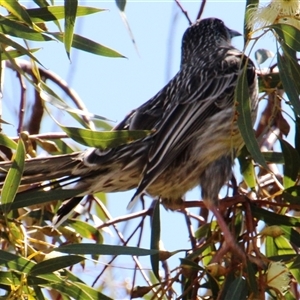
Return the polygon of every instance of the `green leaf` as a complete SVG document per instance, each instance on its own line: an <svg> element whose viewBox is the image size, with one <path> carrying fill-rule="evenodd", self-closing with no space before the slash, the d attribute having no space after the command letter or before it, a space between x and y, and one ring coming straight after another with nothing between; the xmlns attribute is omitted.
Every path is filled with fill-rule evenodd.
<svg viewBox="0 0 300 300"><path fill-rule="evenodd" d="M25 207L44 203L57 200L63 200L68 199L79 194L84 191L80 190L63 190L61 189L48 191L32 189L33 190L28 190L17 194L13 203L10 203L10 209L16 209ZM0 211L3 211L5 208L3 204L1 204L0 207Z"/></svg>
<svg viewBox="0 0 300 300"><path fill-rule="evenodd" d="M148 130L123 130L107 131L103 131L99 132L80 128L68 127L60 126L67 134L71 138L77 142L86 146L99 148L103 149L112 148L125 144L127 144L136 140L144 138L152 132Z"/></svg>
<svg viewBox="0 0 300 300"><path fill-rule="evenodd" d="M35 56L32 55L31 52L34 52L40 49L38 48L34 49L30 49L28 50L19 44L9 38L3 34L0 34L0 42L6 45L8 45L16 49L16 53L14 56L14 52L10 51L7 51L10 55L10 57L14 58L22 55L26 55L37 62L41 65L42 65ZM9 59L9 57L5 54L6 50L4 53L3 51L2 58L4 60Z"/></svg>
<svg viewBox="0 0 300 300"><path fill-rule="evenodd" d="M227 300L238 299L242 300L243 299L247 299L246 281L244 278L240 277L238 277L231 283L224 299Z"/></svg>
<svg viewBox="0 0 300 300"><path fill-rule="evenodd" d="M249 156L249 152L248 152L246 147L244 146L238 158L240 166L240 171L247 185L250 189L254 189L256 186L256 176L254 166L252 162L252 160Z"/></svg>
<svg viewBox="0 0 300 300"><path fill-rule="evenodd" d="M249 38L249 34L252 32L253 28L249 28L249 26L248 26L251 15L249 12L250 12L250 9L254 9L253 8L258 6L259 0L247 0L245 5L245 9L244 26L244 44L246 45L248 42Z"/></svg>
<svg viewBox="0 0 300 300"><path fill-rule="evenodd" d="M284 51L285 56L281 56L278 52L277 56L278 66L280 72L280 76L284 90L294 108L295 114L300 115L300 105L299 100L300 86L297 79L300 74L300 68L297 62L295 62L295 59L290 52Z"/></svg>
<svg viewBox="0 0 300 300"><path fill-rule="evenodd" d="M96 255L126 255L145 256L157 254L159 252L156 250L150 250L137 247L122 246L108 245L102 244L104 245L94 244L83 243L79 244L72 244L61 246L55 249L55 251L72 254L79 254L83 255L87 254Z"/></svg>
<svg viewBox="0 0 300 300"><path fill-rule="evenodd" d="M22 139L19 139L17 149L14 160L12 161L12 165L8 172L8 173L5 179L1 195L1 201L2 205L1 206L4 212L8 213L11 208L11 205L14 200L18 190L21 181L22 173L23 175L25 156L26 152L25 151L25 147Z"/></svg>
<svg viewBox="0 0 300 300"><path fill-rule="evenodd" d="M81 300L93 300L97 299L102 300L112 300L112 299L108 297L97 291L97 290L87 286L88 285L79 282L75 282L67 281L68 282L61 281L60 283L56 283L45 285L48 288L57 290L61 293L68 297L72 297L72 299Z"/></svg>
<svg viewBox="0 0 300 300"><path fill-rule="evenodd" d="M296 254L285 254L287 255L283 255L271 256L267 258L272 261L277 261L281 262L281 261L285 263L289 263L290 261L295 260L298 255Z"/></svg>
<svg viewBox="0 0 300 300"><path fill-rule="evenodd" d="M0 271L0 279L1 285L3 285L11 287L12 283L16 286L19 285L21 285L21 274L11 270L9 271Z"/></svg>
<svg viewBox="0 0 300 300"><path fill-rule="evenodd" d="M246 68L244 68L240 76L239 76L235 92L235 104L238 115L237 122L239 129L247 148L254 160L266 169L268 169L268 167L261 152L257 141L254 133L252 121L250 103L249 98L248 83L246 73Z"/></svg>
<svg viewBox="0 0 300 300"><path fill-rule="evenodd" d="M180 264L183 266L191 268L198 271L204 271L205 269L198 264L192 260L185 258L180 258Z"/></svg>
<svg viewBox="0 0 300 300"><path fill-rule="evenodd" d="M209 223L201 225L195 232L194 235L196 239L200 240L202 238L207 237L207 236L210 231L210 225Z"/></svg>
<svg viewBox="0 0 300 300"><path fill-rule="evenodd" d="M73 228L76 232L80 234L82 237L95 240L97 243L102 244L103 242L103 238L99 230L93 226L87 223L80 220L68 220L67 222L69 226Z"/></svg>
<svg viewBox="0 0 300 300"><path fill-rule="evenodd" d="M67 54L70 60L70 50L72 45L73 39L74 29L76 18L77 9L78 5L78 1L76 0L65 0L65 22L64 43Z"/></svg>
<svg viewBox="0 0 300 300"><path fill-rule="evenodd" d="M45 7L49 6L49 2L48 4L47 0L34 0L32 1L40 7ZM51 2L53 2L52 0Z"/></svg>
<svg viewBox="0 0 300 300"><path fill-rule="evenodd" d="M284 158L282 153L281 152L269 151L264 151L266 152L262 152L262 154L267 163L284 164Z"/></svg>
<svg viewBox="0 0 300 300"><path fill-rule="evenodd" d="M279 140L282 150L284 157L285 162L284 167L284 173L283 184L285 189L294 186L298 176L298 173L300 169L300 159L297 150L292 147L289 143L281 139L279 139Z"/></svg>
<svg viewBox="0 0 300 300"><path fill-rule="evenodd" d="M283 195L283 199L287 202L290 202L294 204L299 204L300 202L300 186L292 186L292 187L285 189L282 194Z"/></svg>
<svg viewBox="0 0 300 300"><path fill-rule="evenodd" d="M33 287L32 287L34 291L36 299L42 300L46 300L46 299L43 294L41 287L37 286L38 285L33 285Z"/></svg>
<svg viewBox="0 0 300 300"><path fill-rule="evenodd" d="M8 52L11 58L17 58L26 54L22 53L19 52L21 51L16 50L8 50L1 54L1 56L2 60L6 60L9 59L7 55L5 54ZM35 49L30 49L26 52L33 53L39 50L41 48L33 48Z"/></svg>
<svg viewBox="0 0 300 300"><path fill-rule="evenodd" d="M104 46L89 39L76 34L74 34L73 37L72 47L84 51L94 54L102 56L120 58L124 58L126 57L116 51ZM52 35L56 38L56 39L62 42L64 41L63 33L48 33Z"/></svg>
<svg viewBox="0 0 300 300"><path fill-rule="evenodd" d="M281 230L282 229L284 233L284 237L288 239L292 244L298 247L300 247L300 233L293 228L288 226L281 226Z"/></svg>
<svg viewBox="0 0 300 300"><path fill-rule="evenodd" d="M17 255L10 253L6 251L0 250L0 265L9 269L9 270L13 270L21 272L27 274L32 268L35 264L35 263L27 259Z"/></svg>
<svg viewBox="0 0 300 300"><path fill-rule="evenodd" d="M300 218L296 217L292 217L285 215L281 215L256 206L252 204L251 205L251 209L253 216L257 218L259 220L263 221L269 225L279 225L277 226L284 225L289 226L300 227Z"/></svg>
<svg viewBox="0 0 300 300"><path fill-rule="evenodd" d="M279 73L273 73L275 72L268 74L264 75L260 75L258 78L259 92L261 93L266 92L267 94L270 90L271 89L283 89L283 88Z"/></svg>
<svg viewBox="0 0 300 300"><path fill-rule="evenodd" d="M300 31L296 28L290 25L286 24L275 24L268 27L275 30L275 31L278 35L284 42L287 45L291 48L296 51L300 51Z"/></svg>
<svg viewBox="0 0 300 300"><path fill-rule="evenodd" d="M252 292L254 295L258 295L259 294L258 285L255 274L256 272L252 264L248 259L247 261L247 266L246 271L248 275L247 279L249 284L249 287Z"/></svg>
<svg viewBox="0 0 300 300"><path fill-rule="evenodd" d="M126 4L126 0L115 0L116 4L119 9L119 10L123 12L125 9Z"/></svg>
<svg viewBox="0 0 300 300"><path fill-rule="evenodd" d="M53 40L52 38L44 34L39 32L32 29L27 26L25 26L20 23L16 21L10 20L1 16L0 17L0 32L16 37L35 41L48 41Z"/></svg>
<svg viewBox="0 0 300 300"><path fill-rule="evenodd" d="M49 283L58 283L62 282L62 280L60 276L55 273L50 273L52 274L40 274L36 276L29 276L27 277L32 279L32 281L41 280L47 281ZM63 270L62 273L65 273L65 270ZM36 278L35 280L33 279Z"/></svg>
<svg viewBox="0 0 300 300"><path fill-rule="evenodd" d="M296 253L289 241L283 236L279 236L279 237L274 238L275 245L277 246L278 251L278 255L295 254L297 254Z"/></svg>
<svg viewBox="0 0 300 300"><path fill-rule="evenodd" d="M65 7L63 6L47 6L47 7L28 9L27 8L27 12L33 22L44 22L53 21L57 20L62 19L65 17ZM78 6L77 8L76 15L77 17L91 14L99 12L106 11L106 9L93 8L93 7Z"/></svg>
<svg viewBox="0 0 300 300"><path fill-rule="evenodd" d="M45 260L33 266L28 275L32 275L34 276L42 274L52 273L58 270L71 266L80 262L85 259L84 257L73 255L63 255L65 256L61 256Z"/></svg>
<svg viewBox="0 0 300 300"><path fill-rule="evenodd" d="M17 149L17 145L19 145L11 139L6 135L2 133L0 133L0 145L2 145L10 149L15 150Z"/></svg>
<svg viewBox="0 0 300 300"><path fill-rule="evenodd" d="M1 0L0 3L0 5L6 8L10 13L16 17L21 21L25 23L29 26L32 27L33 25L31 20L27 12L19 2L15 0L8 0L10 1L5 0Z"/></svg>
<svg viewBox="0 0 300 300"><path fill-rule="evenodd" d="M41 81L39 84L39 88L40 96L42 100L48 103L49 103L59 109L62 110L66 111L78 121L82 120L76 115L80 115L85 116L89 118L95 118L100 119L105 121L109 121L107 118L91 113L83 109L80 109L74 108L70 106L61 98L47 85L43 82ZM56 123L59 125L58 121Z"/></svg>
<svg viewBox="0 0 300 300"><path fill-rule="evenodd" d="M277 247L275 245L274 238L270 237L271 236L266 236L265 239L265 249L266 257L270 257L277 256L278 254Z"/></svg>
<svg viewBox="0 0 300 300"><path fill-rule="evenodd" d="M294 125L295 131L295 136L294 138L295 148L297 151L300 157L300 117L296 116L295 117L295 127Z"/></svg>
<svg viewBox="0 0 300 300"><path fill-rule="evenodd" d="M291 266L290 265L290 269L297 269L295 268L300 269L300 255L297 255L295 260Z"/></svg>
<svg viewBox="0 0 300 300"><path fill-rule="evenodd" d="M153 211L151 223L151 242L150 249L159 251L160 235L161 231L160 224L160 206L157 200L156 202ZM150 257L151 264L152 268L152 270L157 279L160 281L159 270L159 254L155 254Z"/></svg>
<svg viewBox="0 0 300 300"><path fill-rule="evenodd" d="M55 139L55 143L58 148L60 149L60 153L63 154L70 154L76 151L77 149L74 148L74 145L69 145L68 142L65 141L61 139Z"/></svg>
<svg viewBox="0 0 300 300"><path fill-rule="evenodd" d="M16 62L11 56L10 58L9 52L6 52L6 55L8 58L13 67L13 69L19 73L20 74L24 76L32 85L36 90L37 88L37 86L31 77L26 73L24 71ZM0 48L4 51L3 43L2 45L0 42Z"/></svg>
<svg viewBox="0 0 300 300"><path fill-rule="evenodd" d="M289 59L283 56L281 56L278 52L277 57L278 66L280 73L279 71L281 81L285 92L292 103L296 103L299 102L299 96L296 88L293 82L292 72L290 66ZM298 116L300 113L300 105L296 104L294 107Z"/></svg>
<svg viewBox="0 0 300 300"><path fill-rule="evenodd" d="M209 243L204 243L204 244L195 250L188 254L186 258L193 261L198 257L203 254L204 251L212 245Z"/></svg>

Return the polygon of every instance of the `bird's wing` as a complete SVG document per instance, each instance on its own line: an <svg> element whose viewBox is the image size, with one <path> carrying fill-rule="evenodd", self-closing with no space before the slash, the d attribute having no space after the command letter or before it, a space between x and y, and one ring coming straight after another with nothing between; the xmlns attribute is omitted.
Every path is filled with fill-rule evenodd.
<svg viewBox="0 0 300 300"><path fill-rule="evenodd" d="M146 102L142 105L129 113L119 124L115 126L113 130L150 130L154 129L156 125L158 120L160 120L163 116L166 97L168 90L168 85L167 85L153 97Z"/></svg>
<svg viewBox="0 0 300 300"><path fill-rule="evenodd" d="M194 66L188 66L180 71L170 84L170 91L174 92L169 98L174 100L169 104L157 129L154 140L148 155L148 162L144 170L142 179L132 200L134 202L139 196L176 158L190 143L192 139L196 138L195 134L199 131L208 118L229 105L232 105L235 86L240 70L240 52L237 51L227 59L228 61L218 63L206 70L202 69L197 73ZM133 205L130 203L129 208Z"/></svg>

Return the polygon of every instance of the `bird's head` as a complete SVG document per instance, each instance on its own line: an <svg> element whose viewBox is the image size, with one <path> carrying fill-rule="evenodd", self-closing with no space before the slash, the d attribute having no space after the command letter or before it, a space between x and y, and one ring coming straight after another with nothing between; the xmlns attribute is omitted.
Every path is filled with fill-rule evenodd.
<svg viewBox="0 0 300 300"><path fill-rule="evenodd" d="M241 36L240 33L225 26L224 22L222 20L215 18L206 18L208 19L199 20L195 23L190 26L185 32L183 36L182 43L182 57L181 64L188 62L193 56L194 53L200 53L210 49L210 48L215 46L217 47L226 44L230 44L232 38L237 36Z"/></svg>

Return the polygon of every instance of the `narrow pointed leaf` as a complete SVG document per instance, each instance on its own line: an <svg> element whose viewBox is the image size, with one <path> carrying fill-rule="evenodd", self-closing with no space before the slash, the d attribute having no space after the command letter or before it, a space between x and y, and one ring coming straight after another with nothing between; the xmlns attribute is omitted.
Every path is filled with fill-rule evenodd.
<svg viewBox="0 0 300 300"><path fill-rule="evenodd" d="M10 20L1 16L0 17L0 32L16 37L35 41L48 41L53 40L52 38L44 34L39 32L32 29L27 26L25 26L20 23L16 21Z"/></svg>
<svg viewBox="0 0 300 300"><path fill-rule="evenodd" d="M282 152L284 156L284 162L285 160L284 167L284 173L283 184L285 189L294 186L297 179L298 173L300 169L300 159L297 150L292 147L289 143L281 139L279 140L282 150Z"/></svg>
<svg viewBox="0 0 300 300"><path fill-rule="evenodd" d="M79 254L83 255L87 254L98 255L128 255L145 256L157 254L159 252L156 250L150 250L136 247L122 246L109 245L101 244L103 245L95 244L82 243L80 244L72 244L61 246L55 249L55 251L72 254Z"/></svg>
<svg viewBox="0 0 300 300"><path fill-rule="evenodd" d="M72 299L81 300L93 300L97 299L102 300L112 300L112 299L106 296L95 289L89 287L85 284L80 283L78 282L74 282L68 281L66 285L66 282L62 281L63 282L44 285L47 287L58 291L67 297L72 297Z"/></svg>
<svg viewBox="0 0 300 300"><path fill-rule="evenodd" d="M13 150L16 150L18 144L11 139L6 135L2 133L0 133L0 145L7 146L5 147L9 148Z"/></svg>
<svg viewBox="0 0 300 300"><path fill-rule="evenodd" d="M11 270L9 271L0 271L0 279L1 285L3 285L11 287L13 281L14 285L21 285L21 274Z"/></svg>
<svg viewBox="0 0 300 300"><path fill-rule="evenodd" d="M119 9L119 10L123 12L125 9L126 4L126 0L115 0L116 4Z"/></svg>
<svg viewBox="0 0 300 300"><path fill-rule="evenodd" d="M249 23L251 14L249 13L252 8L257 6L259 2L259 0L247 0L245 4L245 9L244 26L244 45L246 45L250 37L249 35L253 29L249 27Z"/></svg>
<svg viewBox="0 0 300 300"><path fill-rule="evenodd" d="M243 299L247 299L246 281L244 278L240 277L238 277L231 283L224 299L227 300L238 299L242 300Z"/></svg>
<svg viewBox="0 0 300 300"><path fill-rule="evenodd" d="M47 7L28 9L27 8L27 12L33 22L45 22L63 19L65 16L65 7L63 6L47 6ZM77 17L91 14L99 12L106 11L106 9L93 8L93 7L78 6L77 8L76 15Z"/></svg>
<svg viewBox="0 0 300 300"><path fill-rule="evenodd" d="M252 162L252 159L249 158L248 152L246 147L243 147L240 154L238 158L240 165L240 171L247 185L250 189L254 189L256 185L256 176L254 166Z"/></svg>
<svg viewBox="0 0 300 300"><path fill-rule="evenodd" d="M243 71L239 77L235 92L235 97L236 109L238 114L237 123L241 134L248 150L255 161L265 168L268 169L267 165L261 152L254 133L252 122L249 99L248 83L247 81L246 70L244 67Z"/></svg>
<svg viewBox="0 0 300 300"><path fill-rule="evenodd" d="M88 223L84 222L80 220L68 220L68 225L74 229L81 237L95 240L97 243L102 244L103 242L103 238L99 230L93 226Z"/></svg>
<svg viewBox="0 0 300 300"><path fill-rule="evenodd" d="M32 189L32 190L25 191L17 194L14 202L10 203L10 209L16 209L34 205L36 205L52 201L59 200L63 200L68 199L79 194L83 192L82 190L61 190L63 189L57 190L53 190L49 191L39 190ZM1 203L0 207L0 211L2 211L6 209L5 205Z"/></svg>
<svg viewBox="0 0 300 300"><path fill-rule="evenodd" d="M262 154L267 163L273 163L280 164L284 164L284 158L282 153L281 152L269 151L264 151L266 152L262 152Z"/></svg>
<svg viewBox="0 0 300 300"><path fill-rule="evenodd" d="M2 208L4 212L8 213L11 207L11 204L14 200L20 184L22 175L24 168L25 154L25 149L24 144L22 139L19 139L19 140L15 157L12 163L12 167L9 170L5 180L1 194L1 200Z"/></svg>
<svg viewBox="0 0 300 300"><path fill-rule="evenodd" d="M11 58L17 58L21 56L25 55L25 54L20 52L21 51L15 50L8 50L10 51L6 51L3 53L1 55L2 60L7 60L9 59L7 55L5 54L8 52ZM40 51L40 48L36 48L34 49L30 49L26 52L30 53L30 54L38 51L39 49ZM26 54L27 55L27 53Z"/></svg>
<svg viewBox="0 0 300 300"><path fill-rule="evenodd" d="M293 80L291 80L292 76L290 67L288 62L286 58L278 54L277 56L279 71L280 69L280 77L286 94L293 105L294 108L297 115L300 115L299 95L295 85L294 86Z"/></svg>
<svg viewBox="0 0 300 300"><path fill-rule="evenodd" d="M136 140L144 138L152 132L148 130L134 130L130 131L126 130L104 131L99 132L86 129L72 127L68 127L60 126L67 134L71 138L77 142L86 146L100 148L102 149L113 148L121 145L130 143Z"/></svg>
<svg viewBox="0 0 300 300"><path fill-rule="evenodd" d="M78 4L78 0L65 0L65 26L64 39L64 43L67 54L70 60L70 50L72 45L73 39L74 29Z"/></svg>
<svg viewBox="0 0 300 300"><path fill-rule="evenodd" d="M3 250L0 250L0 265L9 269L19 271L25 274L27 274L35 264L35 263L27 259L17 255L8 252Z"/></svg>
<svg viewBox="0 0 300 300"><path fill-rule="evenodd" d="M84 257L73 255L64 256L61 256L45 260L33 266L28 275L37 275L49 273L52 273L58 270L71 266L80 262L85 259L84 258Z"/></svg>
<svg viewBox="0 0 300 300"><path fill-rule="evenodd" d="M247 262L247 266L246 271L248 275L247 279L248 281L250 290L251 290L254 295L258 295L259 291L258 288L258 284L256 279L257 279L255 275L256 271L252 264L248 259Z"/></svg>
<svg viewBox="0 0 300 300"><path fill-rule="evenodd" d="M126 57L116 51L109 48L93 41L89 39L76 34L74 34L73 37L72 47L84 51L94 54L102 56L111 57L121 58L125 58ZM59 33L50 33L58 40L62 42L63 42L63 34Z"/></svg>
<svg viewBox="0 0 300 300"><path fill-rule="evenodd" d="M17 53L19 53L19 55L18 56L24 55L26 55L37 62L41 65L42 65L39 61L35 56L30 53L33 52L34 52L40 49L36 48L38 49L27 49L22 46L14 41L3 34L0 34L0 42L6 45L8 45L16 49ZM5 55L5 51L2 56L2 59L7 59L9 58ZM14 56L14 55L10 50L9 52L13 54L9 55L13 58L18 57L16 56Z"/></svg>
<svg viewBox="0 0 300 300"><path fill-rule="evenodd" d="M0 3L0 5L6 8L11 14L15 16L21 21L25 23L29 26L32 27L33 25L31 20L30 17L27 12L24 8L18 1L14 0L8 0L10 1L5 0L1 0Z"/></svg>
<svg viewBox="0 0 300 300"><path fill-rule="evenodd" d="M275 30L275 31L278 35L284 42L287 45L291 48L296 51L300 51L300 31L296 28L290 25L286 24L274 24L269 27Z"/></svg>
<svg viewBox="0 0 300 300"><path fill-rule="evenodd" d="M150 248L156 251L159 251L160 235L161 230L160 225L160 210L158 201L157 200L153 210L153 212L151 226L151 243ZM151 264L153 272L157 279L160 280L159 271L159 256L160 255L156 254L150 257Z"/></svg>
<svg viewBox="0 0 300 300"><path fill-rule="evenodd" d="M278 254L277 248L274 241L274 238L267 236L265 239L265 249L266 257L268 257L277 256Z"/></svg>
<svg viewBox="0 0 300 300"><path fill-rule="evenodd" d="M257 218L259 220L263 221L269 225L278 225L278 226L282 225L300 227L300 218L298 217L292 217L285 215L280 215L276 213L251 205L251 209L253 216Z"/></svg>
<svg viewBox="0 0 300 300"><path fill-rule="evenodd" d="M45 84L41 82L40 86L44 89L40 91L40 96L44 101L49 103L59 109L62 110L69 112L71 114L76 114L84 116L91 118L99 119L105 121L112 121L106 118L95 114L93 114L84 110L71 107L62 99L52 90Z"/></svg>

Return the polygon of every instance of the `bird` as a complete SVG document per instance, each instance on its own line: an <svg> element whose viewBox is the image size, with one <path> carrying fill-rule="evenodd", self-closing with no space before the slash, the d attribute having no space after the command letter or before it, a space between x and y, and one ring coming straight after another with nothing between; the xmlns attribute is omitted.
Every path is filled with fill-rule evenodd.
<svg viewBox="0 0 300 300"><path fill-rule="evenodd" d="M250 109L254 123L258 104L258 86L254 63L241 51L235 48L231 42L233 38L242 34L229 28L219 18L205 18L197 21L186 29L182 39L180 68L173 78L154 96L139 107L130 112L113 130L150 130L151 134L129 143L106 149L90 148L81 152L56 156L31 158L26 160L21 184L30 187L20 193L26 196L37 190L44 191L47 195L47 199L51 200L51 190L72 190L76 195L67 201L57 212L58 222L78 204L85 195L101 192L109 193L136 189L129 204L130 208L145 193L154 198L159 198L166 207L174 208L181 204L185 193L200 184L203 201L216 216L221 225L227 227L218 210L218 195L221 188L230 178L234 161L244 143L235 119L236 115L234 96L239 76L245 69L247 79ZM4 179L11 164L10 162L0 162L0 181ZM223 229L228 233L228 228Z"/></svg>

